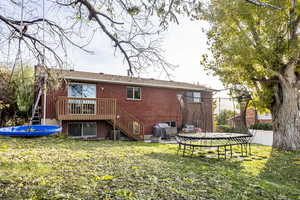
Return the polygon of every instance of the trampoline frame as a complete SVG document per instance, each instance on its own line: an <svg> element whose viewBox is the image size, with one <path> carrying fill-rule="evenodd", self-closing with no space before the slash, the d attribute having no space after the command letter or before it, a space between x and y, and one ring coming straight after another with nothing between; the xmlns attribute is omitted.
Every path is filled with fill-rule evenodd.
<svg viewBox="0 0 300 200"><path fill-rule="evenodd" d="M222 154L226 160L227 156L227 152L230 152L230 156L232 159L233 155L233 151L232 147L235 146L241 147L240 148L241 155L243 158L245 153L245 156L251 155L251 140L253 136L252 134L230 133L224 133L223 132L224 136L219 136L219 135L223 133L218 133L218 136L213 136L212 134L210 137L210 133L205 133L205 135L204 136L195 134L179 134L176 136L176 140L178 144L177 155L179 155L179 152L182 151L182 156L185 156L186 152L190 150L190 154L192 157L194 153L196 148L217 148L217 152L218 158L219 160ZM224 153L220 152L221 148L224 148ZM214 143L216 141L219 143ZM229 136L227 135L232 134Z"/></svg>

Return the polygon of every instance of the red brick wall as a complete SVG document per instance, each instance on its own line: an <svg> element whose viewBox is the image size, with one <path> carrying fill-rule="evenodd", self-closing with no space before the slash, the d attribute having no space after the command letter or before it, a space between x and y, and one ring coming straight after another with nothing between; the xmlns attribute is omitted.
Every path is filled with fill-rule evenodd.
<svg viewBox="0 0 300 200"><path fill-rule="evenodd" d="M255 109L247 109L246 114L246 121L248 128L249 126L254 124L257 117L257 115Z"/></svg>
<svg viewBox="0 0 300 200"><path fill-rule="evenodd" d="M47 94L47 98L46 103L47 104L46 109L46 118L48 118L52 119L56 118L56 101L58 96L67 96L67 90L65 86L65 83L63 83L61 87L58 89L54 89L48 88ZM41 98L42 106L43 104L43 96L42 94ZM41 108L42 110L42 114L43 112L43 108Z"/></svg>
<svg viewBox="0 0 300 200"><path fill-rule="evenodd" d="M118 103L122 106L122 108L129 112L142 121L145 127L145 134L148 135L152 134L152 126L157 122L176 121L178 127L182 127L182 109L177 97L178 92L182 95L183 91L178 89L158 88L150 87L141 87L141 100L127 100L126 88L130 85L120 85L108 83L97 83L97 98L116 98ZM202 96L206 97L203 103L199 104L188 105L188 111L187 118L184 123L189 123L195 116L202 120L205 118L205 123L202 121L202 128L206 127L208 131L212 131L212 108L211 99L207 99L207 97L211 97L211 93L205 92ZM51 90L48 91L47 100L47 118L56 118L55 109L55 105L57 96L67 96L67 89L63 87L55 91ZM201 105L201 109L197 108ZM108 129L107 128L100 128L102 129Z"/></svg>
<svg viewBox="0 0 300 200"><path fill-rule="evenodd" d="M259 123L263 123L272 124L272 120L258 120Z"/></svg>
<svg viewBox="0 0 300 200"><path fill-rule="evenodd" d="M145 134L151 135L152 130L152 126L156 123L160 122L173 121L177 121L177 126L181 127L181 118L180 105L177 99L177 94L180 90L161 88L145 87L141 87L141 100L127 100L127 96L126 89L128 85L120 85L104 83L97 83L97 98L116 98L118 103L122 106L122 108L129 112L142 121L143 121L145 128Z"/></svg>
<svg viewBox="0 0 300 200"><path fill-rule="evenodd" d="M272 120L257 120L257 122L255 121L257 118L257 111L254 110L256 109L248 109L246 113L246 116L247 126L249 126L256 123L267 123L272 124Z"/></svg>

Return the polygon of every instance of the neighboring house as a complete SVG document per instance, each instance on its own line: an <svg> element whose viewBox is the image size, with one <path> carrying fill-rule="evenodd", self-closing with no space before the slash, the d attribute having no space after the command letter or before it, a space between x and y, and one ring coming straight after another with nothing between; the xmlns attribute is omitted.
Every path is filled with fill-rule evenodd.
<svg viewBox="0 0 300 200"><path fill-rule="evenodd" d="M272 124L272 116L270 112L266 112L262 114L261 114L256 110L252 108L253 109L248 109L246 113L246 117L247 125L249 126L256 123L265 123Z"/></svg>
<svg viewBox="0 0 300 200"><path fill-rule="evenodd" d="M246 122L248 127L256 123L265 123L272 124L272 118L271 113L267 112L263 114L259 114L259 112L252 108L246 111ZM236 127L240 127L241 119L240 120L240 115L236 115L236 116L229 119L228 120L228 125Z"/></svg>
<svg viewBox="0 0 300 200"><path fill-rule="evenodd" d="M60 89L48 89L46 101L46 124L60 124L63 128L63 132L69 136L78 137L89 137L106 138L110 136L111 129L117 129L130 138L137 140L141 140L152 134L152 128L154 124L161 122L166 122L170 125L180 129L185 124L192 124L206 131L213 131L212 100L212 93L214 90L203 86L180 82L119 76L100 73L94 73L69 70L57 70L52 69L52 73L58 73L63 80ZM36 67L36 76L41 78L41 67ZM43 98L41 98L41 107L43 107Z"/></svg>

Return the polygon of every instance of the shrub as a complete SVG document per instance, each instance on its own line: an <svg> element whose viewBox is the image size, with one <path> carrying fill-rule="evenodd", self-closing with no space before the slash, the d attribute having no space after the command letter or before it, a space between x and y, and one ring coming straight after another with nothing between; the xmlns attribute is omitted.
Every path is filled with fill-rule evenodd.
<svg viewBox="0 0 300 200"><path fill-rule="evenodd" d="M245 131L240 129L242 128L232 127L228 125L219 125L217 129L217 132L233 133L240 133Z"/></svg>
<svg viewBox="0 0 300 200"><path fill-rule="evenodd" d="M257 123L252 125L251 124L250 129L261 130L272 130L273 128L272 129L272 124L266 123Z"/></svg>

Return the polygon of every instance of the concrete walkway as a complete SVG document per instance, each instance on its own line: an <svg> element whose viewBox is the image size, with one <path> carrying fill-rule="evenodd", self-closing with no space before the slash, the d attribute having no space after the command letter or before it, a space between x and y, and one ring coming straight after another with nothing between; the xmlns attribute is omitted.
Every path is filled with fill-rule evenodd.
<svg viewBox="0 0 300 200"><path fill-rule="evenodd" d="M253 143L261 144L265 145L272 146L273 138L273 132L271 131L255 130L250 130L251 134L252 132L254 136Z"/></svg>

